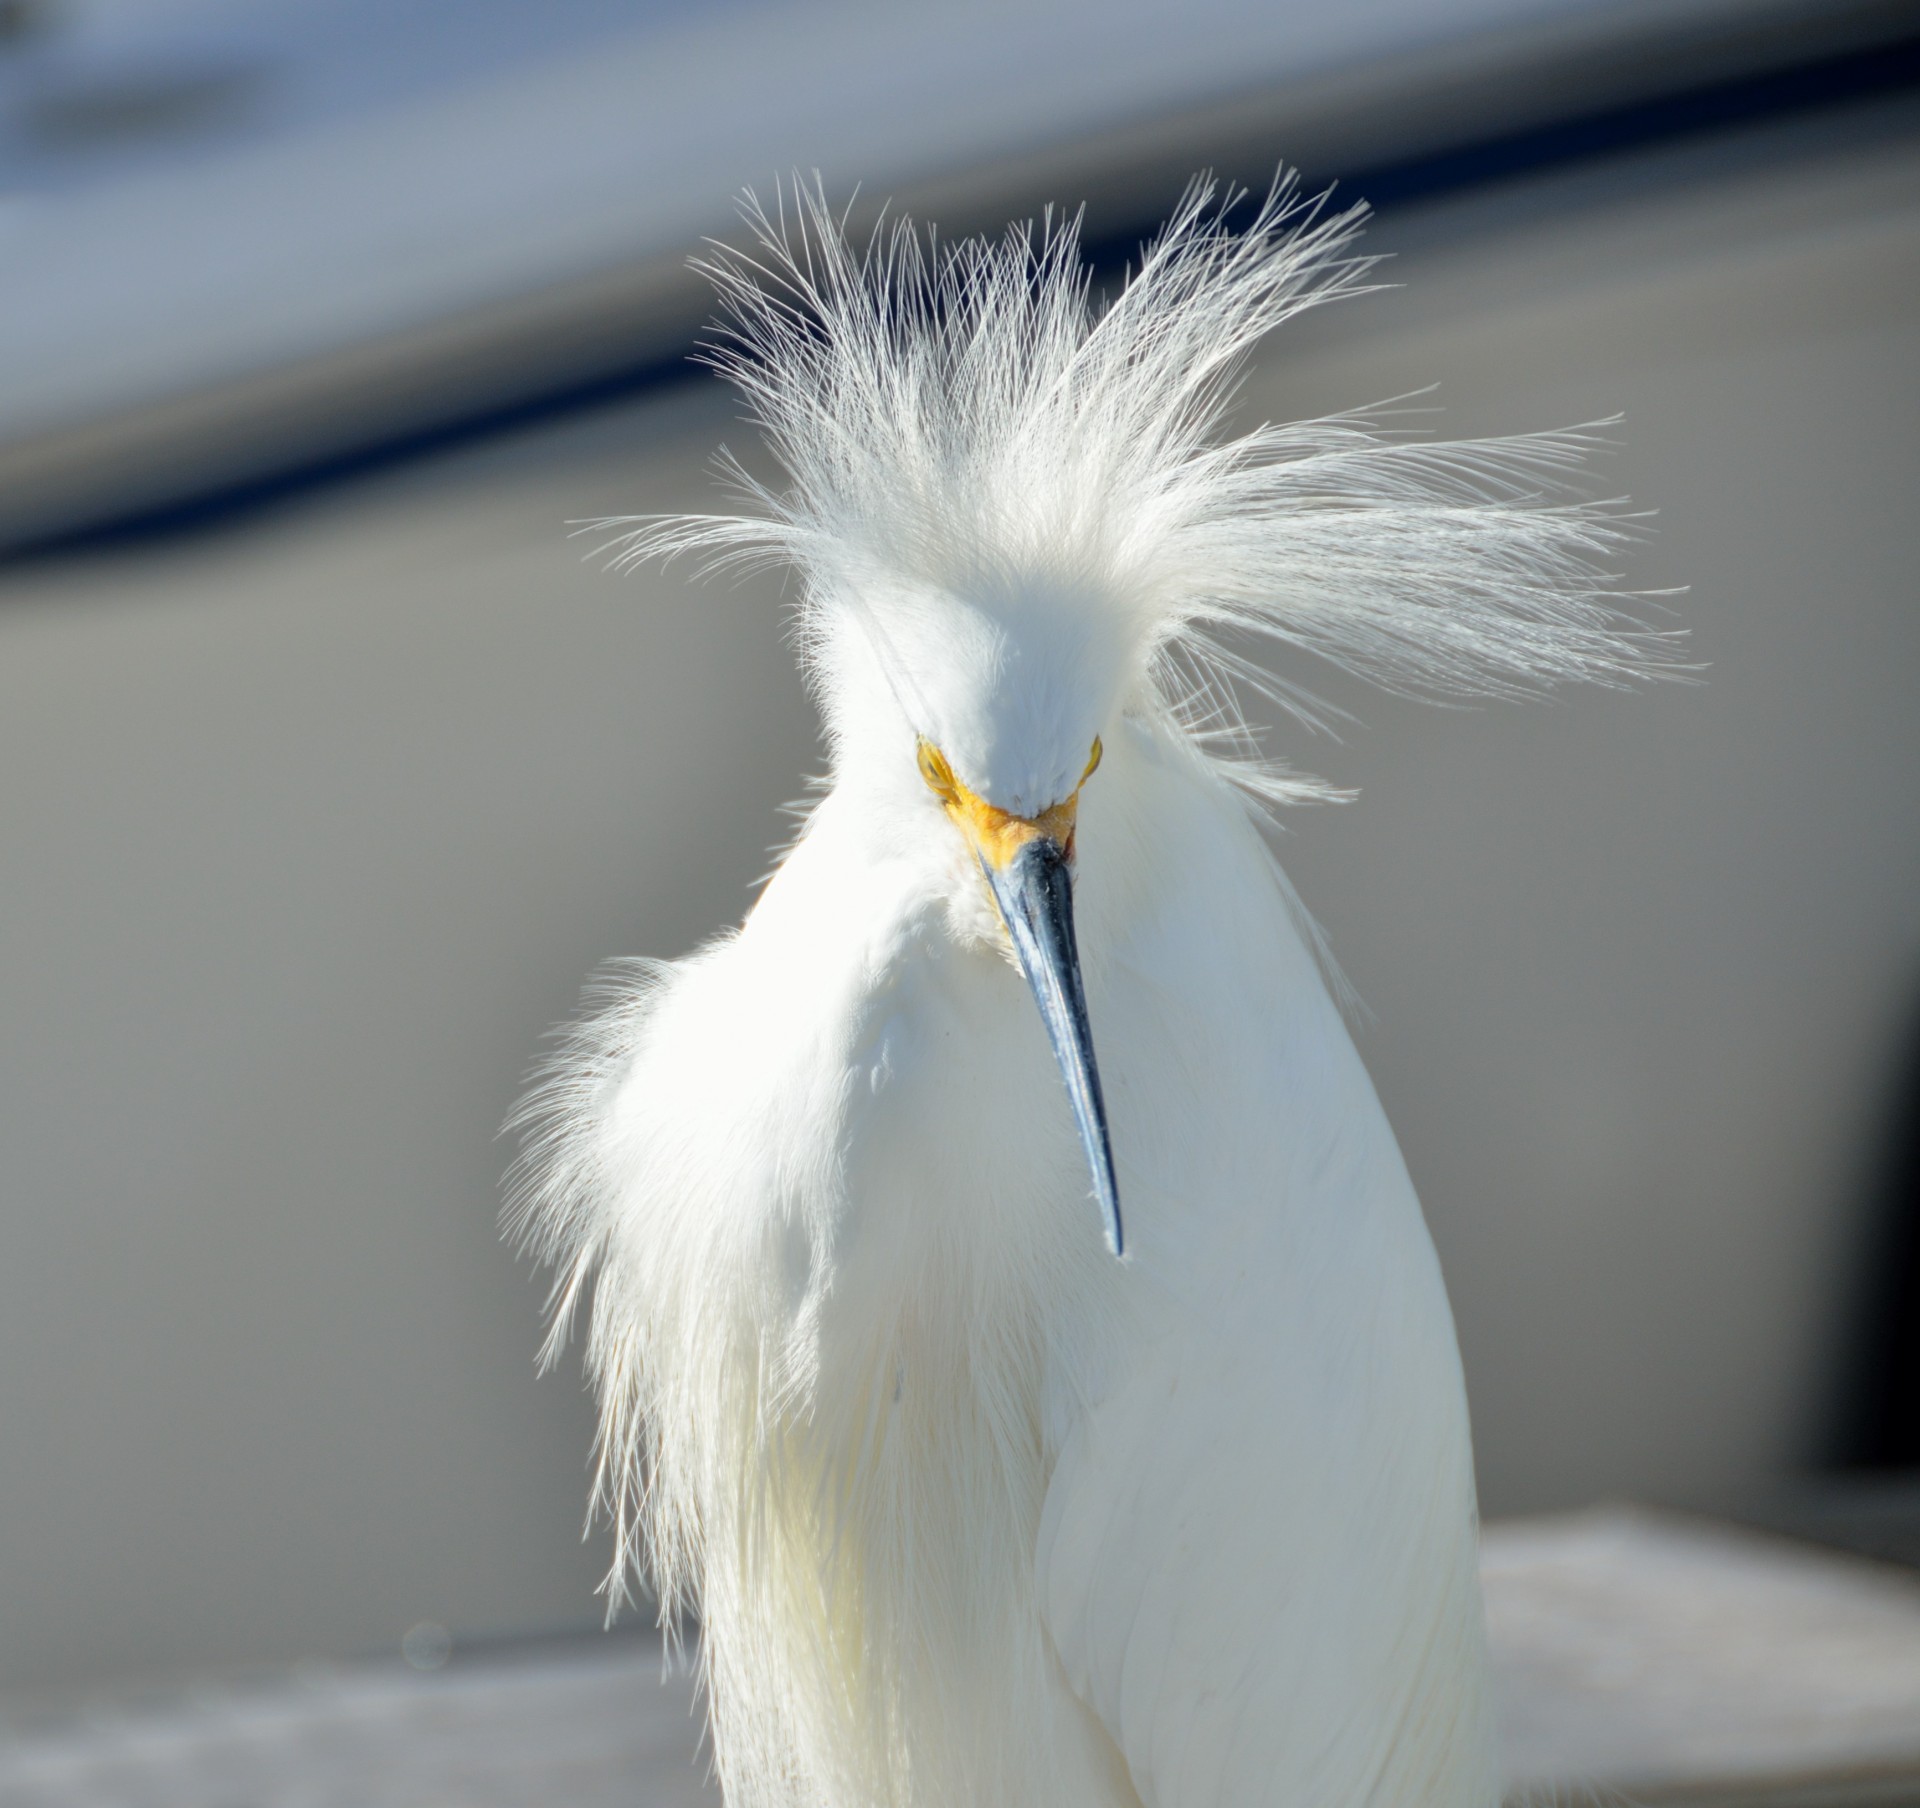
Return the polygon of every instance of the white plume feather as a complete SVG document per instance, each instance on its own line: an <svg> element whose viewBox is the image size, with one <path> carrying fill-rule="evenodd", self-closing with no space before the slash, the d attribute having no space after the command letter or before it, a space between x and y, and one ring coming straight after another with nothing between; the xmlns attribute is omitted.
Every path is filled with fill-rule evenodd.
<svg viewBox="0 0 1920 1808"><path fill-rule="evenodd" d="M1224 760L1239 783L1277 803L1334 795L1325 786L1259 760L1235 692L1251 686L1311 724L1320 712L1297 671L1270 672L1233 648L1250 634L1317 657L1393 690L1440 696L1510 695L1577 680L1616 686L1674 665L1676 635L1640 624L1607 566L1638 528L1617 504L1574 500L1568 489L1611 423L1496 439L1433 444L1387 426L1383 407L1220 437L1248 357L1269 331L1305 310L1364 292L1374 260L1353 254L1366 206L1335 212L1283 173L1243 230L1227 224L1245 194L1197 179L1114 298L1096 301L1073 219L945 245L897 220L857 247L817 185L782 188L772 215L749 195L743 209L753 242L707 259L729 321L709 360L739 388L791 482L776 494L724 461L755 513L618 519L593 525L628 529L608 546L618 565L693 551L719 565L769 559L803 575L803 643L815 646L846 615L859 620L899 685L913 682L888 655L888 611L901 594L996 595L1061 584L1103 599L1149 694Z"/></svg>

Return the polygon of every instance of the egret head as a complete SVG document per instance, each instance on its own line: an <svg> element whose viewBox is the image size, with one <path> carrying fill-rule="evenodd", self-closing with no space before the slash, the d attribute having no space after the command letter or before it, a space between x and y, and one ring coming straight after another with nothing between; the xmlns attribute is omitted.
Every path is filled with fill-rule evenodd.
<svg viewBox="0 0 1920 1808"><path fill-rule="evenodd" d="M919 845L933 870L951 875L950 918L964 931L1001 941L1026 979L1060 1068L1112 1251L1124 1254L1124 1232L1105 1104L1080 965L1074 911L1078 808L1082 791L1101 763L1104 734L1128 687L1128 647L1101 601L1035 574L1023 585L976 580L971 595L935 594L851 602L816 627L815 669L836 751L836 772L894 839Z"/></svg>
<svg viewBox="0 0 1920 1808"><path fill-rule="evenodd" d="M1513 693L1573 678L1620 685L1671 658L1670 647L1623 615L1604 561L1631 533L1609 507L1567 502L1563 483L1594 442L1584 430L1454 445L1423 443L1364 412L1219 436L1241 368L1257 341L1292 314L1361 290L1369 261L1350 255L1365 209L1334 215L1282 177L1239 231L1225 217L1244 197L1197 181L1117 294L1097 302L1070 223L939 244L901 221L856 247L818 188L795 187L772 216L748 201L755 246L707 263L732 320L711 361L740 388L791 483L777 494L730 465L752 512L620 522L619 562L703 551L717 564L769 559L801 577L800 643L833 749L833 781L885 835L951 855L956 888L1025 972L1058 1057L1113 1246L1122 1248L1118 1194L1076 949L1073 904L1081 800L1123 715L1180 738L1225 781L1271 804L1326 798L1326 787L1259 759L1234 693L1249 684L1311 723L1294 675L1266 673L1243 650L1258 635L1399 689L1474 695Z"/></svg>

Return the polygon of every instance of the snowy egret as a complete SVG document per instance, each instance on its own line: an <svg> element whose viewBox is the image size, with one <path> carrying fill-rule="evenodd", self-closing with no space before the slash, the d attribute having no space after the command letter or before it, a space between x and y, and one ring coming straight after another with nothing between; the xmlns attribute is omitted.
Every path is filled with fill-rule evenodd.
<svg viewBox="0 0 1920 1808"><path fill-rule="evenodd" d="M622 557L772 558L799 573L799 644L830 742L831 779L743 925L687 959L618 972L527 1103L515 1222L557 1273L551 1354L589 1299L588 1363L603 1407L598 1488L619 1540L612 1590L641 1565L668 1621L697 1610L716 1768L732 1807L1248 1808L1263 1803L1491 1804L1498 1795L1485 1696L1468 1415L1448 1301L1415 1195L1301 912L1261 836L1260 811L1325 789L1254 755L1234 694L1250 683L1305 711L1296 671L1270 677L1246 656L1251 634L1400 688L1502 694L1571 678L1620 684L1662 658L1601 567L1627 528L1610 508L1555 500L1586 432L1436 446L1388 431L1371 412L1220 436L1238 372L1258 339L1288 317L1366 286L1357 208L1337 215L1283 180L1239 232L1212 186L1197 183L1110 301L1095 300L1071 223L945 246L900 223L855 246L816 186L749 213L752 245L709 260L732 322L714 358L744 393L789 479L741 514L626 521Z"/></svg>

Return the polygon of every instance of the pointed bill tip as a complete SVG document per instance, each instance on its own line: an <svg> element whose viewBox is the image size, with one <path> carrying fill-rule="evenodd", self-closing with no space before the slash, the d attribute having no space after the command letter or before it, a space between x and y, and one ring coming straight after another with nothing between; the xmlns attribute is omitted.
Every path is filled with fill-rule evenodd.
<svg viewBox="0 0 1920 1808"><path fill-rule="evenodd" d="M1123 1261L1128 1255L1118 1196L1112 1185L1110 1172L1106 1177L1106 1184L1100 1184L1099 1173L1096 1169L1096 1193L1102 1212L1106 1241L1112 1256Z"/></svg>

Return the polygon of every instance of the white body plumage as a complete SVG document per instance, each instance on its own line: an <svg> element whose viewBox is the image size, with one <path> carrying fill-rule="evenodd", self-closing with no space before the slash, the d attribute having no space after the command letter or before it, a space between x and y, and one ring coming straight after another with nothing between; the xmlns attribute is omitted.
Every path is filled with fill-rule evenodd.
<svg viewBox="0 0 1920 1808"><path fill-rule="evenodd" d="M680 964L632 969L569 1041L531 1108L521 1221L562 1275L556 1337L590 1289L589 1363L603 1400L602 1485L628 1556L644 1557L667 1612L697 1608L719 1772L733 1808L1252 1808L1256 1803L1491 1805L1497 1793L1485 1698L1468 1419L1448 1305L1411 1183L1247 795L1308 790L1221 747L1222 679L1248 674L1207 636L1222 624L1262 629L1386 679L1499 688L1570 675L1617 680L1646 659L1589 560L1617 531L1598 511L1539 507L1533 486L1578 453L1572 436L1438 449L1388 440L1357 419L1210 441L1234 363L1276 319L1352 286L1351 218L1299 217L1282 189L1246 235L1228 237L1196 194L1104 314L1089 307L1069 233L924 257L904 235L859 261L816 201L719 274L743 325L728 357L796 481L758 515L644 525L637 552L768 547L805 574L804 641L833 746L832 784L741 929ZM1088 1183L1104 1157L1083 1100L1070 1110L1072 1014L1007 947L1016 852L1050 849L1107 1103L1127 1257L1109 1253Z"/></svg>

